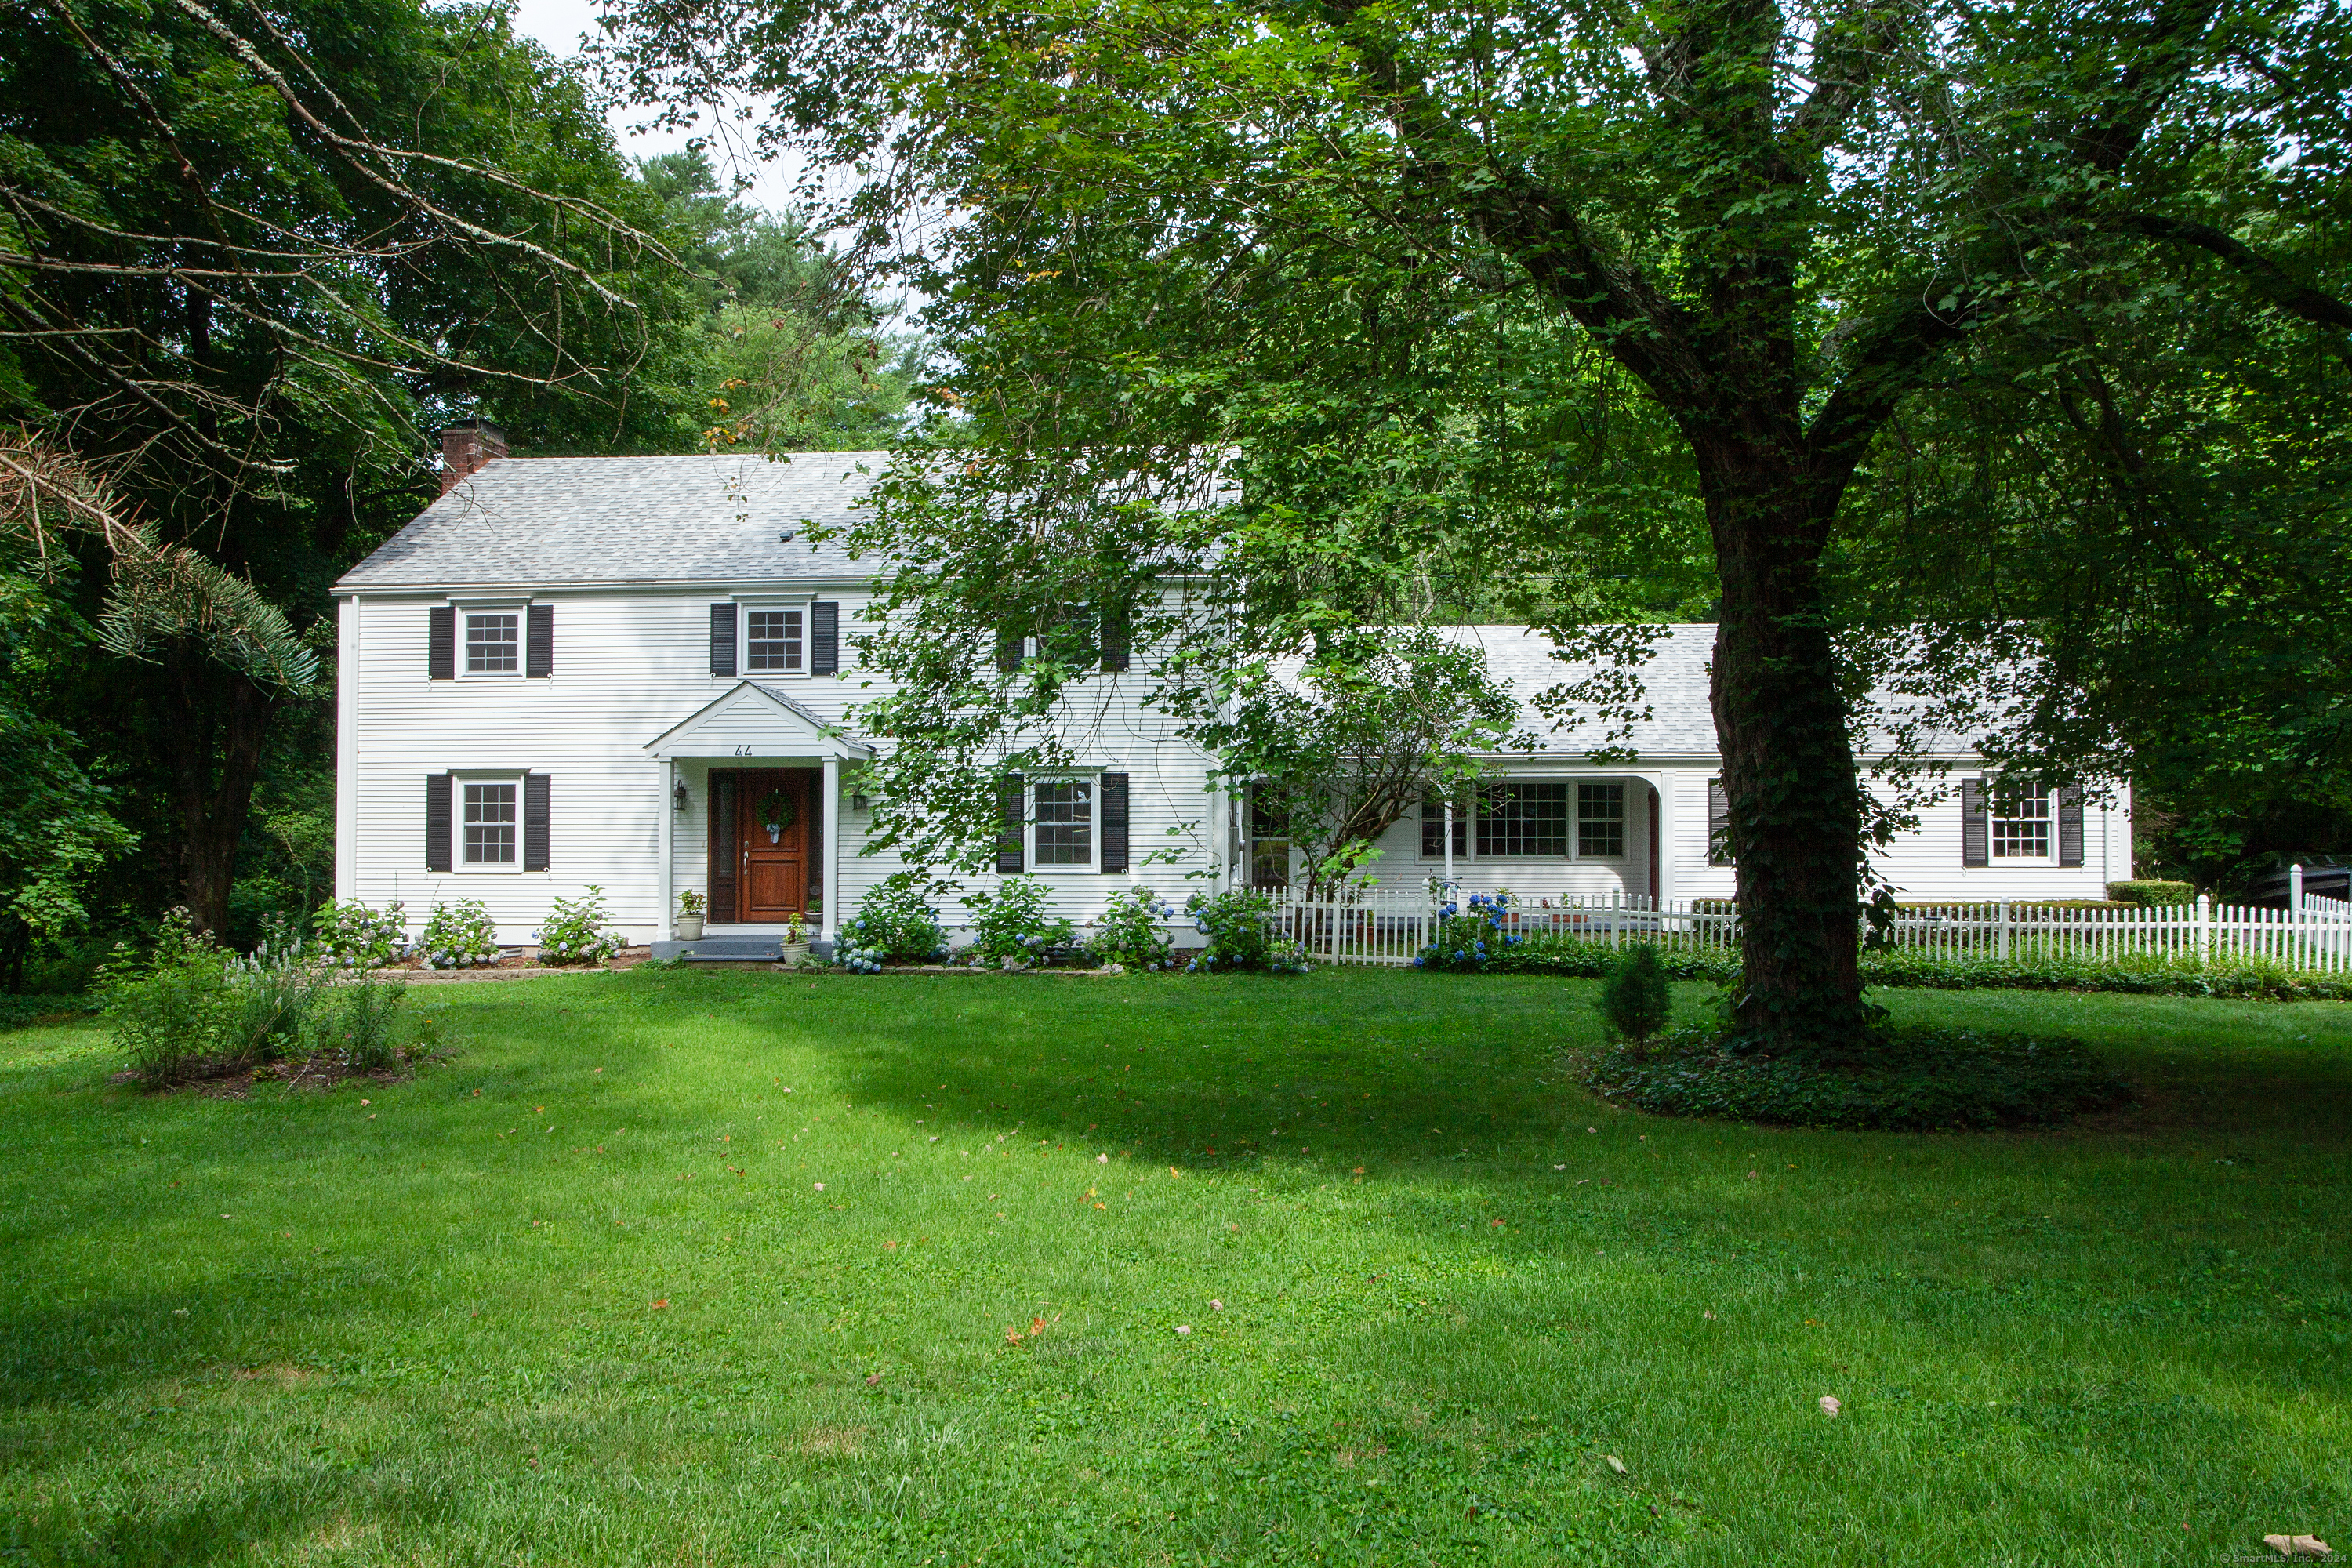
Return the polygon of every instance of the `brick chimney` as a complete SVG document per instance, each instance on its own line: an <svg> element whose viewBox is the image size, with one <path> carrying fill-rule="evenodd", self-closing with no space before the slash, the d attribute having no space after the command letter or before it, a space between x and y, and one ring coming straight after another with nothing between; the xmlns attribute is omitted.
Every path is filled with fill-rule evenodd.
<svg viewBox="0 0 2352 1568"><path fill-rule="evenodd" d="M443 494L493 459L508 457L509 449L504 431L499 426L480 419L457 420L443 430L441 439L444 460L440 487Z"/></svg>

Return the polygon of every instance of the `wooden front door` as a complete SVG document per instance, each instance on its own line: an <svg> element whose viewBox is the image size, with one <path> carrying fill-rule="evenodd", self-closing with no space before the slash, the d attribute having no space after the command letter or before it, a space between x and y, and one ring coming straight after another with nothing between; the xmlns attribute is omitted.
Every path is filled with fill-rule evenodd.
<svg viewBox="0 0 2352 1568"><path fill-rule="evenodd" d="M747 771L740 776L738 817L740 849L740 920L748 922L775 922L804 912L807 868L804 849L808 837L805 773L803 770Z"/></svg>
<svg viewBox="0 0 2352 1568"><path fill-rule="evenodd" d="M808 847L814 842L810 813L809 770L741 770L712 774L713 816L710 919L748 923L778 923L806 912L809 877Z"/></svg>

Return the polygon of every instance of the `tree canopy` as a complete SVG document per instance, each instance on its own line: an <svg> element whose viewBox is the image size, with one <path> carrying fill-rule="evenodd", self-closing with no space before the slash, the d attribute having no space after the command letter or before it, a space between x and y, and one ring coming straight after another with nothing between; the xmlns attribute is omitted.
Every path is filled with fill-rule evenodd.
<svg viewBox="0 0 2352 1568"><path fill-rule="evenodd" d="M934 302L924 317L946 360L937 439L961 460L919 452L884 493L869 542L921 552L910 595L1084 602L1170 559L1232 591L1213 597L1241 653L1265 656L1413 603L1515 603L1559 627L1708 598L1720 629L1712 674L1742 913L1738 1038L1773 1048L1844 1051L1868 1030L1855 963L1865 819L1839 632L1854 616L2004 616L2010 608L1899 578L1895 511L1877 504L1909 420L1942 419L1938 473L1958 477L1970 366L2021 390L2036 426L2085 455L2043 479L2078 486L2095 468L2096 402L2031 394L2114 353L2147 353L2188 310L2340 345L2351 316L2336 293L2347 21L2334 7L2207 0L2032 1L1997 8L1864 0L1387 5L1344 0L708 5L707 0L625 0L610 63L646 98L687 106L749 88L781 105L772 135L814 139L837 163L871 172L837 214ZM2056 683L2036 714L2054 722L2097 676L2055 625L2091 605L2041 594ZM1143 518L1211 464L1229 481L1210 501Z"/></svg>

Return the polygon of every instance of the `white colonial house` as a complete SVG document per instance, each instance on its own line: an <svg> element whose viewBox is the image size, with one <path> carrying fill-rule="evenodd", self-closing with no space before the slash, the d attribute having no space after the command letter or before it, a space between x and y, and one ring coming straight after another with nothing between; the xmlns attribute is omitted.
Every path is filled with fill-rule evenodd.
<svg viewBox="0 0 2352 1568"><path fill-rule="evenodd" d="M404 904L414 931L439 900L480 899L508 943L528 943L552 900L601 888L616 926L635 943L667 938L681 892L705 895L711 937L772 935L797 917L823 938L898 861L863 854L869 817L855 781L874 746L857 734L852 707L873 693L852 647L871 595L870 574L833 544L810 542L803 520L845 522L882 454L515 458L491 426L463 425L447 433L443 496L340 582L337 898ZM1668 901L1731 896L1733 869L1709 857L1719 765L1706 692L1712 627L1676 626L1643 671L1649 716L1626 738L1633 762L1593 765L1579 739L1495 759L1496 779L1476 805L1449 819L1435 804L1387 834L1376 874L1389 887L1413 886L1449 868L1463 889ZM1022 781L1018 847L1007 841L1003 863L1051 883L1060 911L1083 922L1135 881L1171 896L1289 875L1290 847L1206 782L1210 762L1139 700L1150 680L1139 667L1087 682L1082 765L1068 774ZM1990 792L1971 776L1965 791L1885 855L1881 868L1908 900L2096 899L2131 870L2127 795L2105 804L2030 792ZM1524 700L1564 679L1547 640L1522 627L1461 627Z"/></svg>

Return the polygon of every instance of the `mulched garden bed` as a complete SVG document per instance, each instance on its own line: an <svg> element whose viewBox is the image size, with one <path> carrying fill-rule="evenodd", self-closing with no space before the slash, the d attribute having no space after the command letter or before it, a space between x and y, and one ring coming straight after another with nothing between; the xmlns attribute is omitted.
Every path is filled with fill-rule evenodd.
<svg viewBox="0 0 2352 1568"><path fill-rule="evenodd" d="M423 1063L446 1061L454 1053L445 1051L404 1059L387 1068L362 1070L331 1058L287 1059L258 1065L247 1063L212 1063L190 1068L170 1083L152 1088L156 1094L187 1093L203 1097L244 1100L257 1088L275 1087L284 1091L324 1092L353 1079L388 1086L409 1080ZM110 1075L110 1084L147 1088L138 1072L128 1070Z"/></svg>

